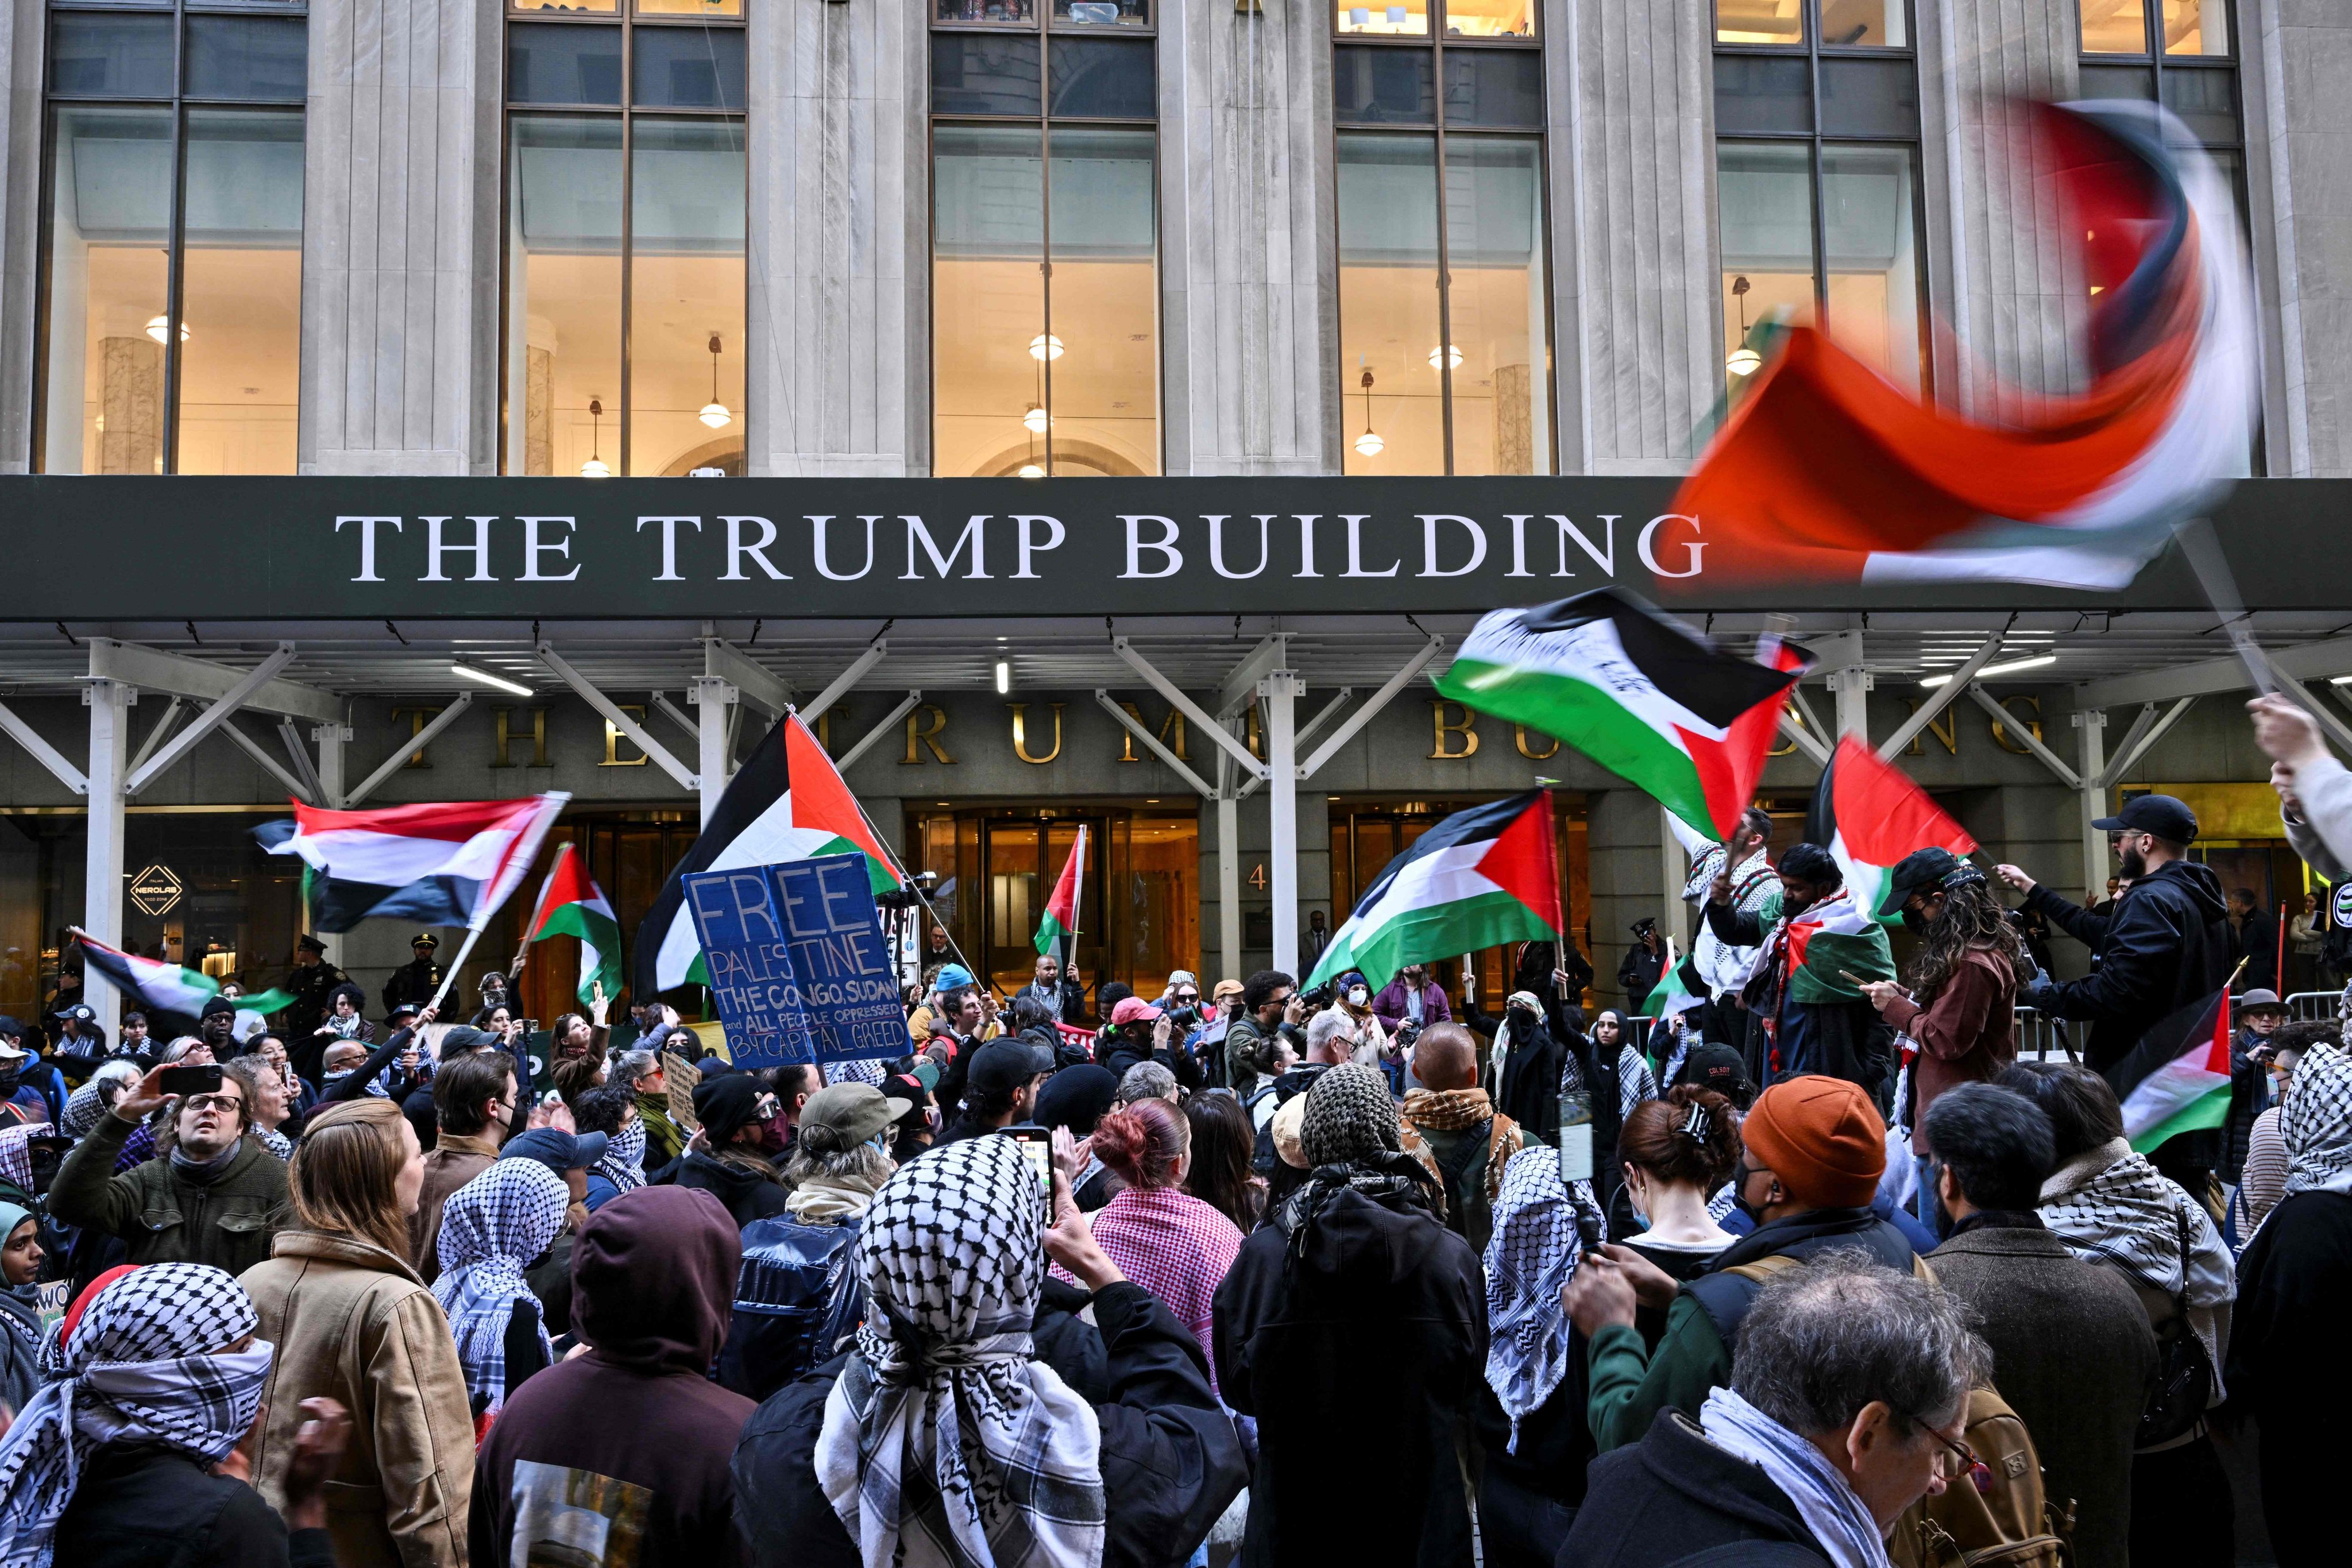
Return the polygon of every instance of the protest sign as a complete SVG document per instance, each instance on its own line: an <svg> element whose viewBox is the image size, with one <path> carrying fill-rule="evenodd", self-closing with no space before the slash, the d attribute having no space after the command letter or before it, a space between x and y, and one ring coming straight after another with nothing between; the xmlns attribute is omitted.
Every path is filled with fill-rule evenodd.
<svg viewBox="0 0 2352 1568"><path fill-rule="evenodd" d="M699 1131L699 1123L693 1111L692 1095L702 1076L699 1068L674 1052L665 1052L661 1058L667 1101L667 1112L673 1123L691 1132Z"/></svg>
<svg viewBox="0 0 2352 1568"><path fill-rule="evenodd" d="M762 867L690 874L683 879L687 907L695 925L732 1059L742 1067L905 1055L910 1048L892 969L861 855L844 854Z"/></svg>
<svg viewBox="0 0 2352 1568"><path fill-rule="evenodd" d="M902 1057L912 1049L894 970L862 854L839 854L782 863L771 868L802 1002L820 1060Z"/></svg>

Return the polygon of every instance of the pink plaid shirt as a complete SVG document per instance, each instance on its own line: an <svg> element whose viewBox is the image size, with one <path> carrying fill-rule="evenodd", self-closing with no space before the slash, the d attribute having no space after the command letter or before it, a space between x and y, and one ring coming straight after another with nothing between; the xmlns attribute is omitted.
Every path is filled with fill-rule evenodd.
<svg viewBox="0 0 2352 1568"><path fill-rule="evenodd" d="M1092 1232L1106 1254L1129 1279L1151 1291L1194 1333L1209 1361L1212 1384L1216 1384L1212 1335L1213 1299L1244 1242L1243 1235L1225 1216L1210 1205L1173 1188L1148 1189L1124 1189L1092 1216ZM1066 1280L1071 1279L1057 1265L1053 1272Z"/></svg>

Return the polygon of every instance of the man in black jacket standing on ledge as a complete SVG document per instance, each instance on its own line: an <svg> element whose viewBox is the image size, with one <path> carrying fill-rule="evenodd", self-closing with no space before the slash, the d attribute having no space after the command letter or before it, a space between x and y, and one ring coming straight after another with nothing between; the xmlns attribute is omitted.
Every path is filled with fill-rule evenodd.
<svg viewBox="0 0 2352 1568"><path fill-rule="evenodd" d="M2233 962L2231 930L2218 876L2208 867L2185 858L2199 826L2187 804L2167 795L2133 797L2116 815L2091 824L2114 837L2122 876L2130 880L2105 927L2096 968L2084 979L2061 984L2042 976L2020 994L2019 1002L2055 1016L2092 1022L2084 1059L2105 1073L2127 1057L2152 1026L2188 1005L2210 995L2226 984ZM2158 1169L2202 1201L2220 1151L2220 1133L2210 1130L2181 1134L2167 1142L2149 1157Z"/></svg>

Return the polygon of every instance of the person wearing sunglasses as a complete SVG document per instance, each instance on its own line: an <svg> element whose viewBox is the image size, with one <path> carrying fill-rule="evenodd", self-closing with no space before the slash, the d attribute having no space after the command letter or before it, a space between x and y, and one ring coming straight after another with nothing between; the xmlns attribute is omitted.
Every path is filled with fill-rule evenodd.
<svg viewBox="0 0 2352 1568"><path fill-rule="evenodd" d="M1882 1267L1852 1251L1832 1251L1773 1277L1747 1315L1729 1385L1713 1390L1695 1420L1677 1410L1662 1413L1640 1443L1606 1454L1592 1463L1586 1497L1559 1561L1618 1568L1659 1568L1710 1552L1728 1563L1749 1543L1795 1546L1838 1564L1885 1563L1885 1534L1913 1502L1987 1471L1961 1438L1970 1388L1989 1381L1993 1358L1958 1297L1916 1277Z"/></svg>
<svg viewBox="0 0 2352 1568"><path fill-rule="evenodd" d="M774 1090L752 1074L736 1068L706 1077L693 1090L693 1110L701 1128L677 1164L677 1185L710 1191L728 1209L740 1228L788 1212L788 1192L771 1157L782 1143L771 1125L782 1105Z"/></svg>

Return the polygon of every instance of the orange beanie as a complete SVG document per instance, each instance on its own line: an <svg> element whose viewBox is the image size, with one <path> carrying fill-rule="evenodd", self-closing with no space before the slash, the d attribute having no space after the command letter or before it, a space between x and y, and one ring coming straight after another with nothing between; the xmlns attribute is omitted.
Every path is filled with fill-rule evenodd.
<svg viewBox="0 0 2352 1568"><path fill-rule="evenodd" d="M1886 1126L1872 1100L1858 1086L1836 1078L1808 1075L1785 1079L1766 1089L1743 1119L1740 1131L1753 1166L1771 1171L1786 1192L1808 1207L1868 1207L1874 1200L1886 1158Z"/></svg>

